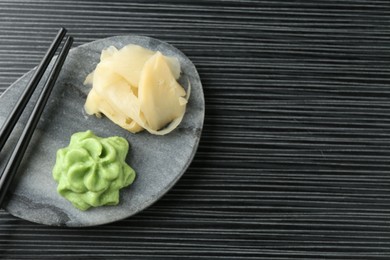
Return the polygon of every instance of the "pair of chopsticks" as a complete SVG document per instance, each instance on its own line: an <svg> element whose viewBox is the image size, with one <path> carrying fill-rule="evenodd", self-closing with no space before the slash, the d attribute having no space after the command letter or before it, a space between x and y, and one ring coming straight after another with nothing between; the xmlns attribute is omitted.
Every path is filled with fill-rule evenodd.
<svg viewBox="0 0 390 260"><path fill-rule="evenodd" d="M14 149L0 177L0 207L3 203L8 189L19 167L35 129L57 79L73 42L73 38L68 36L56 60L44 85L32 112ZM45 72L49 64L66 34L67 30L65 28L61 28L55 38L41 62L35 71L27 86L10 114L5 121L0 131L0 153L3 148L33 93Z"/></svg>

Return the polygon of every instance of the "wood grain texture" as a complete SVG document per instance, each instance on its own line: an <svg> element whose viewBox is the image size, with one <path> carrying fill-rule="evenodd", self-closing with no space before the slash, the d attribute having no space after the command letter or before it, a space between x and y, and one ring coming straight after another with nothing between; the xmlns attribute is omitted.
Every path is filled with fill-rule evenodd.
<svg viewBox="0 0 390 260"><path fill-rule="evenodd" d="M0 254L2 258L16 259L29 258L39 259L68 258L204 259L390 259L390 2L381 0L295 1L270 0L266 1L200 1L186 2L173 0L157 1L64 1L4 1L0 3L0 91L4 91L11 83L38 63L59 27L66 26L75 38L75 45L110 36L131 33L155 37L175 45L191 58L199 71L204 88L206 103L205 127L198 152L191 166L174 188L156 204L132 218L105 226L82 229L56 228L33 224L13 217L0 210Z"/></svg>

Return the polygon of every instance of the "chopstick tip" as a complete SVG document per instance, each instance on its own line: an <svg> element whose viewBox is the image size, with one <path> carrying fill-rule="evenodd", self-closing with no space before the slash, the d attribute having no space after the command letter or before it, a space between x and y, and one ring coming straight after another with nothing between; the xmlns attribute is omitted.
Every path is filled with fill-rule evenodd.
<svg viewBox="0 0 390 260"><path fill-rule="evenodd" d="M65 43L66 41L66 43L69 42L69 44L72 44L74 39L72 36L67 36Z"/></svg>
<svg viewBox="0 0 390 260"><path fill-rule="evenodd" d="M59 32L66 33L67 31L68 30L64 27L60 27Z"/></svg>

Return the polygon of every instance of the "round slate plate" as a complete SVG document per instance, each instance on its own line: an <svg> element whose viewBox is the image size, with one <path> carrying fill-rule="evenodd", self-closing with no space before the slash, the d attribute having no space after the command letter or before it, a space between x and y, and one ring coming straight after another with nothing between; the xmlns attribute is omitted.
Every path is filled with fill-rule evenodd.
<svg viewBox="0 0 390 260"><path fill-rule="evenodd" d="M205 104L203 92L199 76L193 64L184 54L174 47L166 43L153 38L129 35L127 36L118 36L100 40L83 45L71 50L27 151L16 178L10 190L8 199L5 204L5 209L13 215L34 222L51 225L62 225L76 227L104 224L122 219L137 213L154 203L171 188L186 170L195 154L199 141L203 125ZM120 128L104 117L100 119L85 114L83 107L90 86L84 86L83 82L87 74L91 72L99 61L101 51L111 45L120 48L128 44L137 44L153 50L159 50L165 55L178 57L183 70L180 81L184 87L188 87L188 79L191 85L191 94L184 119L177 129L165 136L158 136L152 135L145 131L137 134L132 134ZM126 161L138 172L135 182L130 186L121 190L120 195L120 204L116 206L107 206L91 209L84 212L73 207L70 202L59 195L56 191L57 184L52 177L52 169L55 163L56 151L60 148L67 146L73 132L91 130L99 136L105 137L118 135L126 138L131 146ZM0 126L4 123L6 117L25 87L32 74L31 70L11 86L0 98L1 109ZM0 154L0 169L3 167L17 136L21 131L32 108L31 101L5 148L5 152ZM38 90L33 95L32 101L36 100ZM42 82L38 88L42 87Z"/></svg>

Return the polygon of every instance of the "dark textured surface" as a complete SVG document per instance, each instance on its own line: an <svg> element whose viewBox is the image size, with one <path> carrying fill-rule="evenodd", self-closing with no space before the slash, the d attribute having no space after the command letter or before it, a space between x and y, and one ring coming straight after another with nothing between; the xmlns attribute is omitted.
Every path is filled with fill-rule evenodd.
<svg viewBox="0 0 390 260"><path fill-rule="evenodd" d="M4 90L14 81L38 63L59 26L66 26L75 37L75 45L114 35L132 33L155 37L175 45L191 58L200 73L205 93L206 115L203 135L195 160L177 185L161 200L145 211L129 219L112 224L83 230L47 227L20 220L0 210L0 253L3 258L41 258L66 257L101 258L122 257L166 259L200 258L273 259L390 259L390 253L390 90L390 3L386 1L343 0L337 1L198 1L191 3L176 1L114 1L109 4L97 1L0 1L0 89Z"/></svg>

